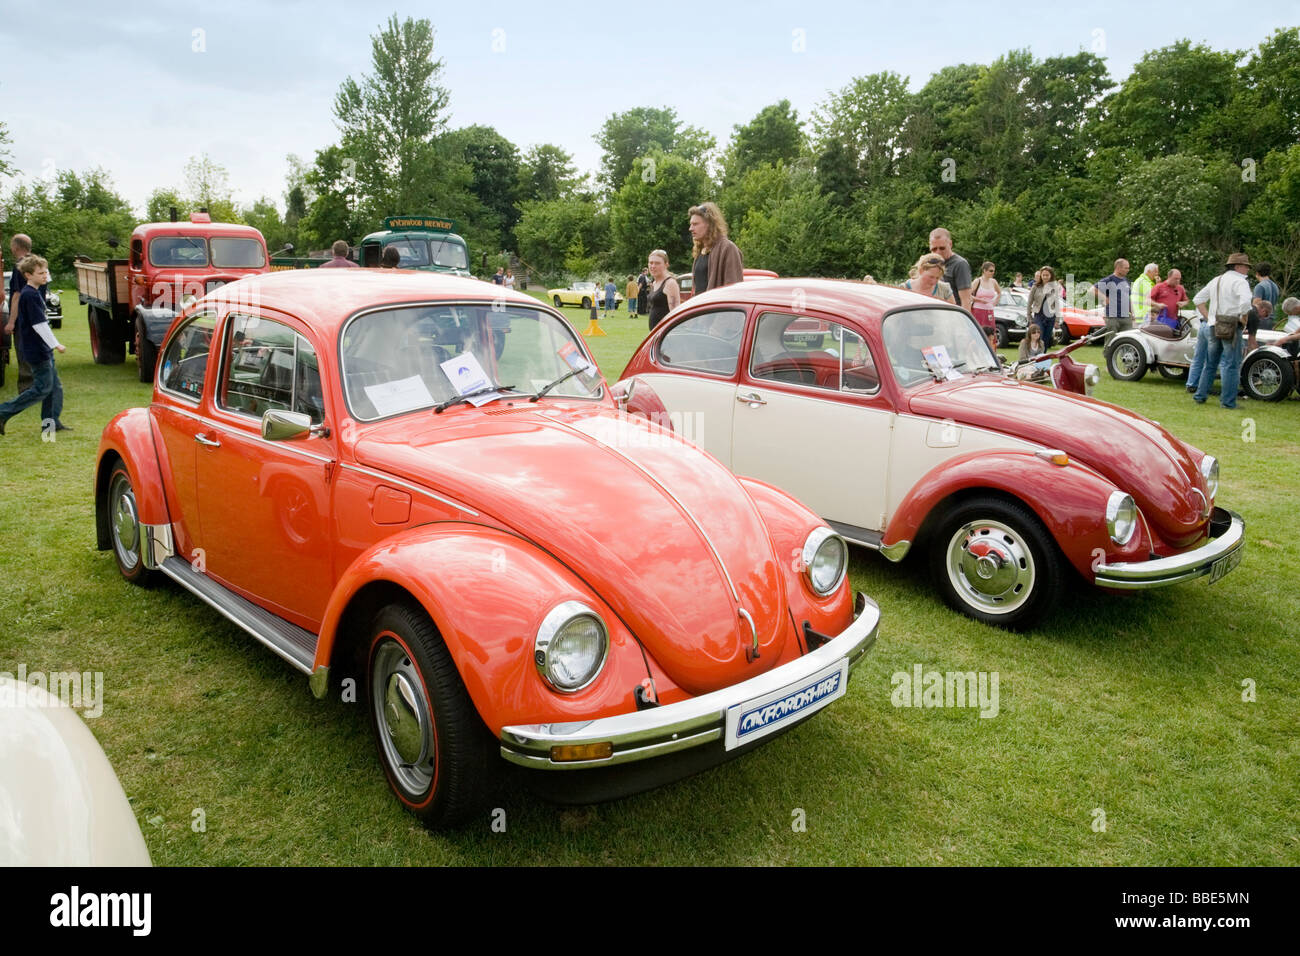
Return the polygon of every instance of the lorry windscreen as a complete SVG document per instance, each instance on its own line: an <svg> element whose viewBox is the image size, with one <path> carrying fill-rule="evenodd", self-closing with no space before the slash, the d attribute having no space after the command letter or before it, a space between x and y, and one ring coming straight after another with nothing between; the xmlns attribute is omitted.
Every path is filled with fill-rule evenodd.
<svg viewBox="0 0 1300 956"><path fill-rule="evenodd" d="M265 255L260 242L250 238L224 238L213 237L210 241L212 253L212 264L218 268L262 268L265 264Z"/></svg>
<svg viewBox="0 0 1300 956"><path fill-rule="evenodd" d="M462 244L445 239L432 239L430 242L432 262L436 265L452 268L468 269L469 265L466 248Z"/></svg>
<svg viewBox="0 0 1300 956"><path fill-rule="evenodd" d="M156 267L182 268L191 267L204 267L208 265L207 245L204 236L167 236L153 239L149 244L149 262Z"/></svg>

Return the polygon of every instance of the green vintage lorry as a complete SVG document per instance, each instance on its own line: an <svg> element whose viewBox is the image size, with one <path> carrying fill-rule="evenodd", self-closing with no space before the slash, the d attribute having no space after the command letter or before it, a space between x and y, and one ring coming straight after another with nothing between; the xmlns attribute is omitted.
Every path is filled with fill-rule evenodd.
<svg viewBox="0 0 1300 956"><path fill-rule="evenodd" d="M400 255L399 268L439 272L467 276L471 274L467 244L459 233L459 226L454 220L433 216L395 216L384 218L382 230L366 235L354 249L353 258L363 267L378 269L384 249L395 246ZM329 257L297 257L276 255L271 260L272 270L315 268L329 261Z"/></svg>

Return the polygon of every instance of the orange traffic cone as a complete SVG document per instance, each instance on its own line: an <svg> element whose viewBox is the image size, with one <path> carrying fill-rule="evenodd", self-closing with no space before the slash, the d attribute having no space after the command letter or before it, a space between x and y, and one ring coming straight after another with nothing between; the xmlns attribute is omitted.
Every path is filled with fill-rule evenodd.
<svg viewBox="0 0 1300 956"><path fill-rule="evenodd" d="M598 324L598 308L593 304L590 313L590 320L588 328L582 334L585 336L606 336L607 334Z"/></svg>

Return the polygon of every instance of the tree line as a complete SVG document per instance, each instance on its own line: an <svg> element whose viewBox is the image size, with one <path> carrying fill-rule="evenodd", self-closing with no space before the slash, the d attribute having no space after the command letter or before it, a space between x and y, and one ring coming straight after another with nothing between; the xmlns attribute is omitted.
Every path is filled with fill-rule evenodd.
<svg viewBox="0 0 1300 956"><path fill-rule="evenodd" d="M594 135L603 155L595 176L579 175L569 154L551 143L522 150L489 126L447 127L449 102L429 20L392 18L372 40L372 72L342 82L332 107L340 138L306 162L289 155L282 209L267 196L247 207L234 204L226 172L206 155L190 158L183 188L158 188L149 199L146 220L165 219L168 209L208 208L216 218L260 227L273 249L292 242L298 250L325 249L337 237L357 241L390 214L434 213L460 220L479 270L492 272L509 251L546 280L638 272L650 250L662 247L679 272L690 263L686 209L710 197L721 204L748 265L793 275L902 278L938 224L952 231L956 249L974 262L993 260L1004 278L1045 265L1090 280L1108 273L1115 257L1181 268L1189 285L1209 279L1233 250L1270 263L1284 288L1300 279L1300 27L1276 31L1249 51L1220 51L1184 40L1147 52L1123 83L1114 83L1100 54L1089 52L1037 59L1027 50L1012 50L991 63L945 66L915 92L893 71L860 76L827 95L806 118L781 99L734 129L726 145L681 119L672 107L639 107L609 116ZM55 265L65 269L73 254L107 255L107 235L129 235L133 214L102 169L19 186L8 194L9 230L33 233ZM5 130L0 125L0 173L8 171Z"/></svg>

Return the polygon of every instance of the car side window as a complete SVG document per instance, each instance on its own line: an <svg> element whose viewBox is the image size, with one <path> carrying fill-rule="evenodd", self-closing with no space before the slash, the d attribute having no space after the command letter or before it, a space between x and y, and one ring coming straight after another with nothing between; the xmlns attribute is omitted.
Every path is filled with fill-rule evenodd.
<svg viewBox="0 0 1300 956"><path fill-rule="evenodd" d="M668 368L690 370L725 376L732 376L737 368L741 341L745 324L745 311L732 309L705 313L693 316L677 324L664 335L656 350L659 363Z"/></svg>
<svg viewBox="0 0 1300 956"><path fill-rule="evenodd" d="M163 356L160 383L163 389L197 403L202 395L216 322L215 314L203 314L193 318L172 337Z"/></svg>
<svg viewBox="0 0 1300 956"><path fill-rule="evenodd" d="M783 313L765 313L759 317L751 352L750 375L756 379L800 385L834 391L871 393L878 389L880 380L870 352L864 340L856 331L833 321Z"/></svg>
<svg viewBox="0 0 1300 956"><path fill-rule="evenodd" d="M219 403L223 408L260 418L265 411L272 409L291 410L308 414L314 424L319 424L324 418L323 398L317 357L314 349L307 340L282 323L256 316L237 314L229 318L223 379L219 393Z"/></svg>

